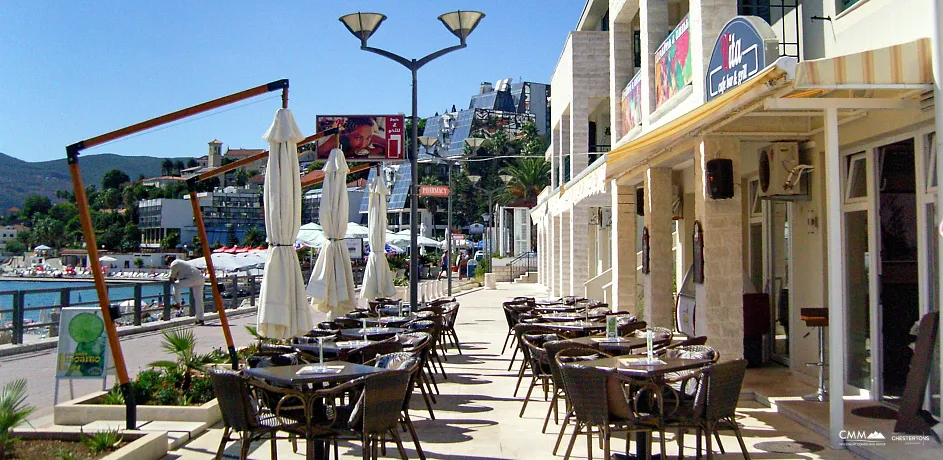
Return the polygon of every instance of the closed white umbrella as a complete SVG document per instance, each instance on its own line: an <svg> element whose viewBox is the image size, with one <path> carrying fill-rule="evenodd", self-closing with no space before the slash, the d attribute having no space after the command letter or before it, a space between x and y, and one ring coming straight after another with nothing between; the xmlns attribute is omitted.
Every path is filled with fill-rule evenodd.
<svg viewBox="0 0 943 460"><path fill-rule="evenodd" d="M328 320L352 311L355 307L354 286L350 259L346 244L343 239L347 230L347 219L349 208L346 180L346 176L349 171L343 151L335 148L330 152L329 157L323 169L325 173L319 210L319 219L327 241L322 247L307 286L307 293L313 297L312 304L319 311L328 315Z"/></svg>
<svg viewBox="0 0 943 460"><path fill-rule="evenodd" d="M366 265L360 297L372 301L378 297L391 297L395 292L392 273L390 270L384 250L371 250ZM387 198L389 191L382 177L378 174L371 185L368 200L368 218L369 238L372 248L385 248L385 240L387 217Z"/></svg>
<svg viewBox="0 0 943 460"><path fill-rule="evenodd" d="M270 143L263 196L267 239L271 245L268 251L260 295L257 329L260 336L280 339L304 334L312 329L314 325L311 310L306 301L304 289L304 282L294 247L295 239L301 226L301 187L296 143L304 137L297 126L290 110L284 108L277 111L272 125L262 138Z"/></svg>

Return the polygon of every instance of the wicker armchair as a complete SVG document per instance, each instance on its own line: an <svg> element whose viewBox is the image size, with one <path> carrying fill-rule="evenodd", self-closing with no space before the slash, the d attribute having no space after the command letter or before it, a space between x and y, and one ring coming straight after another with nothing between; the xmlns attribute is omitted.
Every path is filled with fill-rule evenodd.
<svg viewBox="0 0 943 460"><path fill-rule="evenodd" d="M526 349L523 345L522 338L523 334L556 334L554 330L541 325L525 324L519 324L514 327L514 331L517 342L517 349L522 351L523 357L520 368L518 372L518 377L513 395L516 396L523 379L525 372L530 366L529 358ZM511 365L513 363L517 350L512 357ZM507 368L510 372L511 367Z"/></svg>
<svg viewBox="0 0 943 460"><path fill-rule="evenodd" d="M455 326L460 305L456 302L445 305L443 316L443 335L456 349L461 356L462 354L461 345L456 331Z"/></svg>
<svg viewBox="0 0 943 460"><path fill-rule="evenodd" d="M559 402L562 398L565 402L565 390L560 367L556 358L557 354L565 350L574 349L584 349L584 351L596 356L601 353L594 349L588 350L585 345L575 342L567 340L557 340L544 343L543 347L547 355L553 388L553 392L551 402L546 415L542 429L542 433L545 433L552 413L553 414L555 423L559 424ZM561 430L565 429L565 423Z"/></svg>
<svg viewBox="0 0 943 460"><path fill-rule="evenodd" d="M736 408L747 366L746 360L741 359L712 365L700 371L698 388L692 405L684 405L672 416L666 419L664 426L678 428L677 442L683 453L683 435L686 428L696 428L697 440L697 453L700 457L701 436L703 432L707 445L707 458L712 458L712 435L718 442L721 453L725 453L717 430L724 429L733 430L740 445L744 458L749 459L750 455L742 437L736 418Z"/></svg>
<svg viewBox="0 0 943 460"><path fill-rule="evenodd" d="M348 352L345 360L352 363L363 364L374 359L378 355L393 353L403 351L403 344L395 337L391 338L369 344L355 349Z"/></svg>
<svg viewBox="0 0 943 460"><path fill-rule="evenodd" d="M299 423L294 420L287 420L278 413L282 406L281 401L275 405L275 411L271 410L259 401L267 396L256 392L242 375L235 371L219 368L209 369L210 378L214 388L223 417L224 429L216 458L222 458L227 442L236 440L230 436L235 432L239 432L241 441L240 458L246 460L251 442L267 438L271 441L271 457L277 459L276 434L281 431L301 436L305 435L303 422ZM285 390L283 401L293 400L293 396L289 390Z"/></svg>
<svg viewBox="0 0 943 460"><path fill-rule="evenodd" d="M410 380L409 370L398 370L369 375L329 389L320 390L316 393L328 404L327 413L329 421L325 427L331 430L325 437L330 437L334 444L335 458L339 458L337 443L339 439L361 440L363 448L363 457L377 459L377 451L380 443L386 435L390 435L396 444L402 459L407 458L397 429L400 415L405 401ZM334 403L341 396L359 389L359 396L355 402L345 405L338 405Z"/></svg>
<svg viewBox="0 0 943 460"><path fill-rule="evenodd" d="M519 417L523 417L525 411L533 390L539 381L544 392L544 400L547 400L548 388L552 384L551 377L550 363L547 351L543 347L544 343L562 339L558 334L552 333L550 334L522 334L521 341L525 351L524 355L528 360L532 378L523 402ZM557 393L554 389L553 393Z"/></svg>
<svg viewBox="0 0 943 460"><path fill-rule="evenodd" d="M432 403L437 403L433 392L430 366L429 362L430 356L429 348L431 347L431 335L426 332L417 331L400 334L401 340L409 340L409 346L404 345L404 352L414 353L420 360L417 385L421 391L422 397L430 415L430 419L435 419Z"/></svg>
<svg viewBox="0 0 943 460"><path fill-rule="evenodd" d="M394 353L378 356L373 362L367 363L377 367L392 370L403 370L409 372L410 378L400 417L400 423L410 434L417 452L421 460L425 460L425 456L420 444L415 428L409 415L409 407L414 387L420 378L421 368L421 359L417 353L409 352L402 352Z"/></svg>
<svg viewBox="0 0 943 460"><path fill-rule="evenodd" d="M646 422L646 418L635 412L621 382L614 377L611 370L584 366L576 362L561 365L561 372L566 388L566 395L573 408L576 422L576 428L572 436L564 458L569 459L576 438L585 428L587 437L588 458L592 460L592 428L596 427L603 441L604 459L610 459L610 440L613 432L646 432L650 444L652 426ZM628 451L628 437L626 449Z"/></svg>
<svg viewBox="0 0 943 460"><path fill-rule="evenodd" d="M563 438L567 425L575 416L570 400L566 396L566 382L563 377L561 366L565 363L569 363L597 359L612 356L607 353L601 351L597 349L577 344L554 350L559 343L564 343L575 344L572 342L561 341L563 342L549 342L544 346L549 346L548 353L553 353L551 360L551 370L556 376L560 384L558 388L562 388L562 393L566 403L567 410L553 449L553 455L556 455Z"/></svg>
<svg viewBox="0 0 943 460"><path fill-rule="evenodd" d="M406 324L407 331L414 332L420 331L429 333L431 337L431 343L429 351L430 355L429 363L433 372L435 371L435 366L437 363L443 378L447 379L447 375L445 371L441 356L438 351L441 340L443 328L443 317L439 314L433 314L420 320L415 320ZM430 372L430 377L434 374ZM436 389L438 394L438 389L436 384Z"/></svg>

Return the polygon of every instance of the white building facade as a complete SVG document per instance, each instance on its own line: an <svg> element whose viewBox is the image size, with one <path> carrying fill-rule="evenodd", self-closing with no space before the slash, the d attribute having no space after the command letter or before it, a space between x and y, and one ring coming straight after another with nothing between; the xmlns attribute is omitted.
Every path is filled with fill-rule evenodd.
<svg viewBox="0 0 943 460"><path fill-rule="evenodd" d="M552 181L530 213L537 225L539 280L555 295L573 295L604 299L615 309L634 313L652 325L676 328L675 295L690 267L697 306L688 324L726 359L757 355L788 367L793 374L814 384L818 351L817 333L799 318L803 308L828 307L829 391L894 402L902 395L911 361L911 325L940 306L938 162L941 124L940 1L831 0L771 5L769 1L705 0L676 1L590 0L563 48L552 79L551 144L546 155L552 166ZM831 398L830 440L838 448L843 416L842 398ZM926 408L940 417L939 362L934 362ZM762 312L744 310L744 293L766 294ZM613 149L601 156L589 146L590 131Z"/></svg>

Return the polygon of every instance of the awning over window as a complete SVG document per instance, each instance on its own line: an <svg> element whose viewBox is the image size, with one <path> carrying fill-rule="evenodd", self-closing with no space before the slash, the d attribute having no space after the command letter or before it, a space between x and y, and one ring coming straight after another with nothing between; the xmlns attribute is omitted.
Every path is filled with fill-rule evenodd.
<svg viewBox="0 0 943 460"><path fill-rule="evenodd" d="M932 56L930 39L922 38L912 42L841 56L800 62L797 67L795 81L795 88L866 89L888 89L900 86L909 86L932 85L933 81L931 64Z"/></svg>

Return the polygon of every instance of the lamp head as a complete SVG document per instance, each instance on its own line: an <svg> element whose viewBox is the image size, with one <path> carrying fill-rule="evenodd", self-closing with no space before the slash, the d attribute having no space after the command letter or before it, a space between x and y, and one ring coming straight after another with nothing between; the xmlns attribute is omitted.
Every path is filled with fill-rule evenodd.
<svg viewBox="0 0 943 460"><path fill-rule="evenodd" d="M442 14L438 18L450 31L459 38L462 45L465 45L467 36L471 34L485 14L475 11L466 11L458 10L458 11Z"/></svg>
<svg viewBox="0 0 943 460"><path fill-rule="evenodd" d="M354 36L361 40L361 47L366 47L368 38L377 30L380 25L387 17L383 14L364 12L357 12L340 17L339 19Z"/></svg>
<svg viewBox="0 0 943 460"><path fill-rule="evenodd" d="M438 142L438 138L431 136L418 136L418 140L427 150L435 146Z"/></svg>
<svg viewBox="0 0 943 460"><path fill-rule="evenodd" d="M513 178L511 175L503 174L498 176L500 177L501 181L502 180L504 184L508 184Z"/></svg>
<svg viewBox="0 0 943 460"><path fill-rule="evenodd" d="M476 175L469 175L468 177L469 181L473 184L477 184L480 181L481 177L482 176Z"/></svg>

